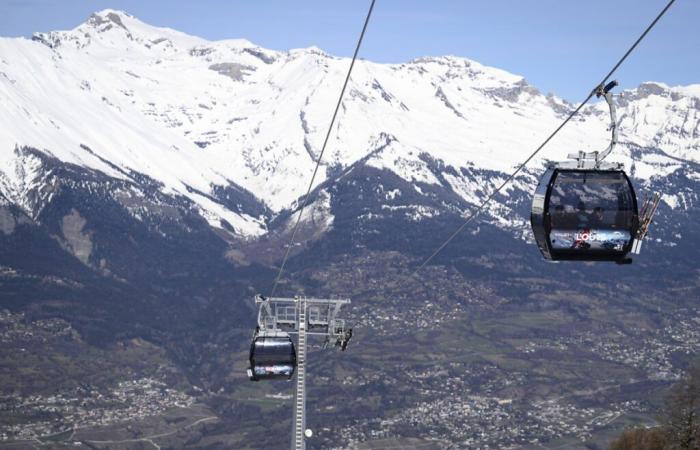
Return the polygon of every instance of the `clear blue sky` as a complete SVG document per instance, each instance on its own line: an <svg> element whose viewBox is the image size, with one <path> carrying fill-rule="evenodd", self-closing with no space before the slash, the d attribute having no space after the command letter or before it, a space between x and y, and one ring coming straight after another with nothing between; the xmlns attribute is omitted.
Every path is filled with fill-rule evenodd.
<svg viewBox="0 0 700 450"><path fill-rule="evenodd" d="M404 62L419 56L452 54L466 57L525 76L528 81L544 92L553 92L571 101L577 101L586 95L662 8L668 0L482 0L478 1L418 0L378 0L360 56L377 62ZM263 47L279 50L315 45L333 54L347 56L351 54L369 3L365 0L254 1L226 0L195 1L189 0L0 0L0 36L30 36L32 32L72 28L85 20L91 12L107 8L121 9L148 23L173 28L209 39L245 38ZM677 0L672 8L616 75L623 87L633 87L644 81L661 81L671 85L700 83L700 0Z"/></svg>

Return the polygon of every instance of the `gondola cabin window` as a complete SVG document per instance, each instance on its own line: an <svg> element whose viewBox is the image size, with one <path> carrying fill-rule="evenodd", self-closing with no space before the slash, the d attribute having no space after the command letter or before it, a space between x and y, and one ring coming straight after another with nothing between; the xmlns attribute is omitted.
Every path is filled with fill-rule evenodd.
<svg viewBox="0 0 700 450"><path fill-rule="evenodd" d="M558 172L552 186L549 205L550 239L552 250L558 249L596 251L622 251L631 239L630 231L635 215L633 194L630 189L627 179L622 172L563 171Z"/></svg>

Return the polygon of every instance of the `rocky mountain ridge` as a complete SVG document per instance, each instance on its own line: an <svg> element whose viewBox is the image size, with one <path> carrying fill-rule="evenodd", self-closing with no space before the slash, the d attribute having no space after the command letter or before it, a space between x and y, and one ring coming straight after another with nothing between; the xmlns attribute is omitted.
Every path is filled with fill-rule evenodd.
<svg viewBox="0 0 700 450"><path fill-rule="evenodd" d="M26 147L63 162L92 170L134 187L119 193L120 198L139 198L145 188L184 202L228 240L256 238L270 233L281 212L294 209L308 182L348 60L334 57L316 48L279 52L260 48L245 40L208 41L165 28L152 27L123 12L104 9L73 30L35 34L33 39L0 39L0 93L6 106L0 116L0 194L30 217L37 217L51 195L45 188L46 171L37 156L27 156ZM461 57L425 57L403 64L379 64L360 60L355 70L318 177L316 188L335 182L352 167L368 166L395 174L422 190L426 185L459 198L458 210L480 202L574 106L552 95L543 95L521 77ZM611 158L622 162L642 186L684 169L695 180L700 153L700 86L669 87L659 83L646 83L619 96L620 147ZM606 105L590 104L505 192L531 192L545 163L579 149L588 151L605 148L608 138ZM525 232L527 217L515 217L505 200L491 209L492 222ZM441 214L424 206L425 198L405 210L407 215L420 219ZM662 197L669 206L682 208L696 199L684 199L668 188ZM130 209L137 219L148 211Z"/></svg>

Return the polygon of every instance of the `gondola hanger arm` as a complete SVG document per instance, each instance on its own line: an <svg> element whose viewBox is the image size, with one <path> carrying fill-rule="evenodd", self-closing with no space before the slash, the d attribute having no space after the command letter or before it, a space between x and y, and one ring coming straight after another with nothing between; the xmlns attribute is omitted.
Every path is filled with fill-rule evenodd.
<svg viewBox="0 0 700 450"><path fill-rule="evenodd" d="M605 87L599 86L595 96L599 97L603 96L609 107L611 121L610 125L611 135L611 141L608 147L596 157L596 165L610 154L618 142L618 134L616 110L615 104L613 100L611 90L618 85L618 81L614 80L604 86Z"/></svg>
<svg viewBox="0 0 700 450"><path fill-rule="evenodd" d="M592 93L598 98L603 97L608 105L610 113L611 120L609 129L611 130L611 141L607 148L601 152L586 152L580 151L577 153L568 154L568 158L576 160L578 168L587 168L591 162L595 169L600 168L600 164L612 151L618 143L618 134L616 109L611 90L619 84L615 79L604 85L602 83L595 88Z"/></svg>

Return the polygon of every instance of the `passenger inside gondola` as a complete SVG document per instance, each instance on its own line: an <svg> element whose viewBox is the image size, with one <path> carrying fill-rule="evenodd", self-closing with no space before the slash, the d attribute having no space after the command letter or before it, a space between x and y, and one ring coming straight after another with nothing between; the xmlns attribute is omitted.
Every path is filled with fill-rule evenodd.
<svg viewBox="0 0 700 450"><path fill-rule="evenodd" d="M576 214L576 228L587 228L589 225L589 214L587 213L585 203L579 199L576 209L577 213Z"/></svg>
<svg viewBox="0 0 700 450"><path fill-rule="evenodd" d="M606 224L603 209L599 206L594 208L593 214L590 221L591 222L591 226L596 227L601 227ZM615 227L615 223L612 223L612 226Z"/></svg>
<svg viewBox="0 0 700 450"><path fill-rule="evenodd" d="M553 207L553 211L550 215L550 222L551 228L564 228L565 223L565 218L564 209L563 205L557 205Z"/></svg>

